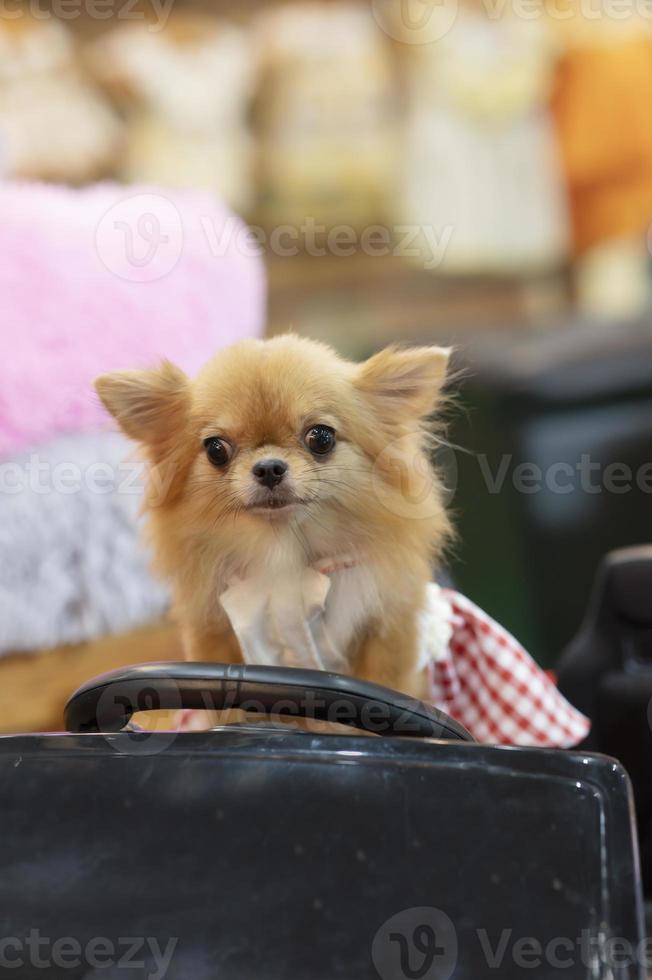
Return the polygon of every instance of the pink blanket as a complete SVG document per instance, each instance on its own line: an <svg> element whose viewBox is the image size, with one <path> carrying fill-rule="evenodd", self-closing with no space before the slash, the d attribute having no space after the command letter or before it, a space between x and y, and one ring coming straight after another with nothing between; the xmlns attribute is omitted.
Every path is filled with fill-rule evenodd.
<svg viewBox="0 0 652 980"><path fill-rule="evenodd" d="M93 429L107 423L105 415L91 387L91 379L108 370L149 365L165 355L191 373L217 349L244 337L262 334L265 309L265 286L262 262L247 239L243 225L209 194L103 184L82 191L38 184L0 182L0 455L7 455L59 433Z"/></svg>

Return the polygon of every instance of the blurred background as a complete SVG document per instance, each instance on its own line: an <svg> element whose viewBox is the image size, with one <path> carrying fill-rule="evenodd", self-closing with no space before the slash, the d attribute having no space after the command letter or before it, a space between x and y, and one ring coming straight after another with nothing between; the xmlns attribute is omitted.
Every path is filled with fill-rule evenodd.
<svg viewBox="0 0 652 980"><path fill-rule="evenodd" d="M0 17L0 326L4 367L0 368L0 550L0 730L58 729L66 695L89 676L122 664L181 656L164 587L149 574L146 550L137 541L138 475L113 477L130 449L107 425L90 393L93 374L169 356L191 369L235 337L292 330L332 343L345 355L361 359L389 342L454 344L456 375L447 442L439 453L460 538L447 559L452 580L518 636L543 665L551 668L580 625L598 563L608 550L649 542L652 510L652 277L652 14L641 0L315 0L306 2L139 0L4 0ZM108 482L89 488L88 473L100 465ZM61 466L69 467L67 490L60 487Z"/></svg>

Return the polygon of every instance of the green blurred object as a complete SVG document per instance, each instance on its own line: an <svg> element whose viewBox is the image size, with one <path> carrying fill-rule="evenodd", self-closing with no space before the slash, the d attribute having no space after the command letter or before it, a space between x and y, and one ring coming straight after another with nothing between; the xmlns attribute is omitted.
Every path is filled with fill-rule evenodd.
<svg viewBox="0 0 652 980"><path fill-rule="evenodd" d="M495 334L457 360L465 376L450 438L455 448L456 489L451 502L460 536L450 568L457 586L512 632L544 667L553 666L557 655L579 626L597 565L605 552L649 539L652 529L652 328L648 323L577 325L539 335Z"/></svg>

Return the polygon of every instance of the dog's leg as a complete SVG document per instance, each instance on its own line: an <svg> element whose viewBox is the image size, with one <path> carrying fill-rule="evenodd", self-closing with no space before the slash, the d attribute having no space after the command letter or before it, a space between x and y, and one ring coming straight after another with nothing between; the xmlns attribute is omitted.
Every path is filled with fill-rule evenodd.
<svg viewBox="0 0 652 980"><path fill-rule="evenodd" d="M242 663L243 659L238 642L229 624L225 621L224 625L209 626L202 628L188 627L182 630L182 638L186 660L219 663Z"/></svg>
<svg viewBox="0 0 652 980"><path fill-rule="evenodd" d="M363 642L356 660L354 672L355 676L390 688L419 700L430 701L430 693L427 673L419 663L419 639L416 621L407 617L394 624L386 624L379 632L370 633Z"/></svg>
<svg viewBox="0 0 652 980"><path fill-rule="evenodd" d="M201 629L190 627L183 630L182 634L185 654L185 660L229 664L243 662L239 644L229 624L225 621L224 625L212 626ZM245 713L236 709L221 711L210 710L209 704L206 711L195 710L192 717L184 716L182 722L184 730L202 730L219 725L241 723L247 720Z"/></svg>

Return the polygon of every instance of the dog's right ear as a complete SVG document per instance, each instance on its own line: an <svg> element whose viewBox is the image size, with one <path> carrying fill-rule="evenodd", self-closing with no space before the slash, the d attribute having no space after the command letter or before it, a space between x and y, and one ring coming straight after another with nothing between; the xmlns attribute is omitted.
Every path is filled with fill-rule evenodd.
<svg viewBox="0 0 652 980"><path fill-rule="evenodd" d="M163 361L157 369L122 371L99 376L93 384L103 404L116 420L125 434L154 451L155 455L163 454L172 437L184 427L187 421L190 399L188 378L183 371L168 361Z"/></svg>
<svg viewBox="0 0 652 980"><path fill-rule="evenodd" d="M417 347L403 348L393 345L376 353L358 367L355 384L358 390L371 400L380 418L385 418L391 423L404 418L418 419L427 417L434 411L440 401L442 388L445 382L450 349L438 347Z"/></svg>

